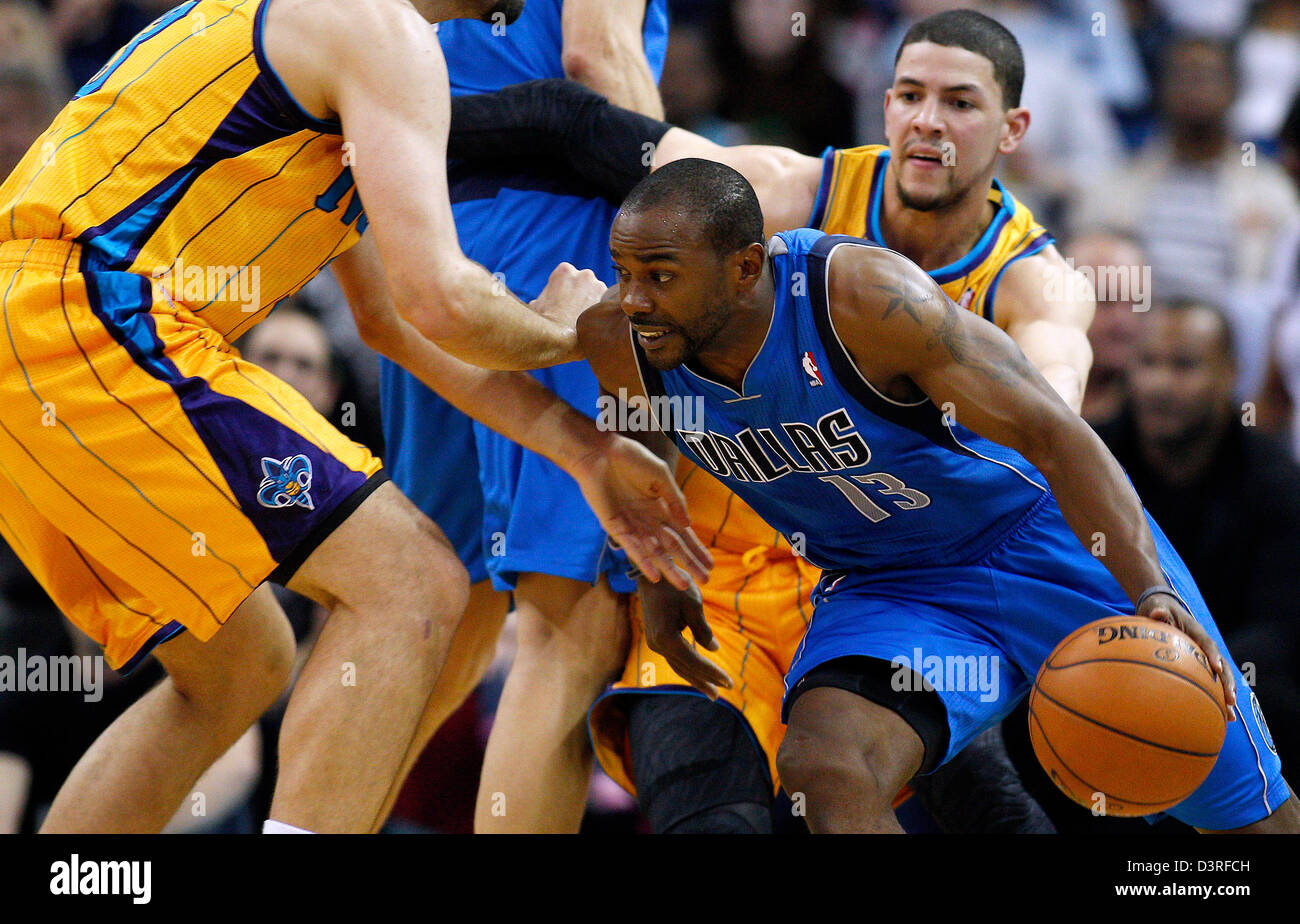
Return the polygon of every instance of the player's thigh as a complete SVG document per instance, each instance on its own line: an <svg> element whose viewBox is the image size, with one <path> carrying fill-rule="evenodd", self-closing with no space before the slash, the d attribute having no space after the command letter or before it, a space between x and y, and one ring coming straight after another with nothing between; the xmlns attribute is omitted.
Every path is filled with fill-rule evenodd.
<svg viewBox="0 0 1300 924"><path fill-rule="evenodd" d="M126 606L182 624L202 641L211 638L245 599L269 576L282 582L345 515L380 482L380 463L373 455L335 430L303 397L263 369L245 361L196 315L168 303L152 304L148 281L128 273L57 274L28 268L13 275L26 279L13 293L29 315L40 314L48 323L18 325L0 364L0 464L5 478L93 563L108 565L122 584L146 596L148 607L124 598Z"/></svg>
<svg viewBox="0 0 1300 924"><path fill-rule="evenodd" d="M681 831L688 826L692 833L770 833L773 789L766 758L741 715L727 703L711 701L701 695L684 692L631 693L621 698L627 718L629 756L639 804L656 833Z"/></svg>
<svg viewBox="0 0 1300 924"><path fill-rule="evenodd" d="M292 629L269 584L262 584L234 613L220 632L207 642L199 642L191 633L183 633L158 647L155 653L180 693L200 705L225 709L235 701L258 712L276 699L289 684L295 653L295 644Z"/></svg>

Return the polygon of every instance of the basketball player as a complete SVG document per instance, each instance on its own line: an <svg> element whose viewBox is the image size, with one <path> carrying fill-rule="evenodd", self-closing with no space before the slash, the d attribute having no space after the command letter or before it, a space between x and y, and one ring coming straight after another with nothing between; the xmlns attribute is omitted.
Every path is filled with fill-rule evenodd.
<svg viewBox="0 0 1300 924"><path fill-rule="evenodd" d="M668 471L605 435L523 373L468 371L463 361L514 371L575 358L577 304L604 289L593 277L562 266L532 312L459 251L450 216L443 165L448 99L445 70L428 22L454 16L516 18L523 2L372 0L191 0L157 19L85 84L0 188L0 531L66 614L103 647L111 667L126 671L154 652L170 676L109 728L74 769L47 816L46 831L157 831L203 772L285 688L294 648L289 626L262 582L272 578L326 605L332 614L298 683L283 726L280 773L268 831L366 831L375 827L466 601L467 578L437 529L388 483L378 460L336 431L296 392L236 354L228 343L333 260L367 339L434 380L450 366L477 389L455 399L489 404L481 413L575 472L611 533L627 533L629 554L658 570L675 548L693 568L689 541L660 524L686 520Z"/></svg>
<svg viewBox="0 0 1300 924"><path fill-rule="evenodd" d="M811 623L786 680L785 715L789 728L777 758L784 788L804 794L813 831L900 831L890 803L905 781L941 765L1023 698L1038 667L1062 636L1093 619L1133 612L1178 626L1200 646L1223 686L1229 721L1227 739L1208 781L1169 814L1203 830L1297 831L1300 815L1253 712L1235 708L1240 677L1190 576L1099 439L997 327L956 306L929 276L901 255L861 239L807 229L779 234L764 248L762 213L752 187L735 171L709 160L687 159L653 173L625 200L610 237L621 283L579 321L580 339L605 392L665 406L701 401L707 428L681 429L680 414L654 418L681 451L729 485L784 536L804 535L808 560L824 568ZM706 650L716 647L706 623L685 609L646 609L646 638L680 674L710 696L732 681L679 634L687 627ZM924 657L975 659L999 678L991 685L899 683L898 659ZM1108 542L1104 558L1087 551L1099 534Z"/></svg>
<svg viewBox="0 0 1300 924"><path fill-rule="evenodd" d="M962 9L923 19L904 36L896 55L895 80L885 99L887 146L874 145L809 157L787 149L758 146L721 147L689 132L588 100L573 87L552 82L509 89L495 98L460 99L453 104L452 151L483 155L524 129L537 129L584 172L621 180L608 191L621 196L644 174L640 144L609 144L609 139L635 138L654 143L654 167L691 155L728 163L743 174L758 191L767 234L807 225L869 239L898 250L926 270L954 301L1003 328L1072 408L1079 409L1091 359L1086 333L1095 309L1090 292L1056 250L1051 236L994 177L999 156L1016 150L1029 126L1030 115L1020 104L1024 60L1014 36L994 19ZM719 663L742 682L719 693L732 710L714 709L693 694L663 659L647 648L636 621L623 679L591 712L592 736L603 767L638 797L656 830L765 829L765 805L775 779L775 756L784 730L779 720L783 678L807 625L808 597L820 574L728 489L683 458L677 471L697 531L709 545L715 562L701 604L720 642ZM967 801L990 806L985 819L1033 812L1024 798L993 806L997 786L988 786L984 798ZM986 763L1007 766L996 731L976 744ZM591 112L590 127L559 115L582 104ZM662 595L651 593L640 602L656 606ZM550 128L543 112L555 114Z"/></svg>
<svg viewBox="0 0 1300 924"><path fill-rule="evenodd" d="M586 711L621 668L627 632L626 597L636 586L625 577L626 561L606 548L606 536L572 478L555 464L460 414L396 363L383 364L384 425L395 482L449 535L471 577L471 605L453 644L452 671L445 674L422 722L422 735L430 735L477 683L491 659L512 590L518 623L518 649L498 707L486 753L475 824L477 832L577 833L583 815L593 756L586 729ZM532 78L572 75L616 103L652 116L663 116L656 83L667 44L667 0L532 0L524 17L503 31L477 22L448 23L438 27L453 96L489 91ZM608 231L616 208L581 181L517 150L509 162L451 164L449 186L458 237L465 252L526 299L540 291L551 268L562 261L596 269L606 282L614 281L608 259ZM537 378L575 407L595 415L598 387L587 363L577 362L538 371Z"/></svg>

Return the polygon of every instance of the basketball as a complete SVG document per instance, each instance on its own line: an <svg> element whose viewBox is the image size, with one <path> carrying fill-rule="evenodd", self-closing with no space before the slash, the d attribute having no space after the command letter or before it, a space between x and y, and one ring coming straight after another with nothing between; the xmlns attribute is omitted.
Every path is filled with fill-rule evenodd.
<svg viewBox="0 0 1300 924"><path fill-rule="evenodd" d="M1202 784L1215 764L1226 735L1223 692L1202 651L1188 636L1166 623L1135 616L1115 616L1084 625L1061 642L1044 663L1034 683L1029 702L1030 739L1037 758L1059 788L1074 801L1098 814L1132 817L1162 812L1176 805Z"/></svg>

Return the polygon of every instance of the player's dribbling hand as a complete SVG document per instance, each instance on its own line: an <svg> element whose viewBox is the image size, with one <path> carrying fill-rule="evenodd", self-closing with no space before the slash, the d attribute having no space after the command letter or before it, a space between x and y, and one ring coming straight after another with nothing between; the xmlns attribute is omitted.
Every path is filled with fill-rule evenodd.
<svg viewBox="0 0 1300 924"><path fill-rule="evenodd" d="M734 685L728 674L715 664L698 653L696 646L701 646L712 652L720 649L704 616L700 591L694 584L684 590L641 581L638 588L646 640L650 648L663 656L676 673L713 700L718 699L718 686L730 688ZM689 628L695 642L688 642L682 632Z"/></svg>
<svg viewBox="0 0 1300 924"><path fill-rule="evenodd" d="M1192 639L1205 655L1210 666L1223 686L1227 721L1236 721L1234 708L1236 699L1234 676L1214 641L1199 623L1183 606L1175 595L1163 593L1154 593L1143 601L1137 615L1172 625Z"/></svg>
<svg viewBox="0 0 1300 924"><path fill-rule="evenodd" d="M707 580L713 557L691 529L684 498L665 462L639 443L624 436L610 434L602 446L574 465L570 471L591 508L614 543L624 549L632 563L651 582L665 581L682 591L690 587L692 578L702 583Z"/></svg>
<svg viewBox="0 0 1300 924"><path fill-rule="evenodd" d="M552 272L544 289L530 305L533 310L559 325L571 329L576 327L578 317L587 309L600 300L608 287L590 270L580 270L568 263L561 263Z"/></svg>

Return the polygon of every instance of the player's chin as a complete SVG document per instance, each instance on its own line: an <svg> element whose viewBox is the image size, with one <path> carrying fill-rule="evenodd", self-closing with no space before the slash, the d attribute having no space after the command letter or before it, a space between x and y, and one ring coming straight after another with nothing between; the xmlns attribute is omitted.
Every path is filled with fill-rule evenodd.
<svg viewBox="0 0 1300 924"><path fill-rule="evenodd" d="M502 19L507 26L516 22L523 12L526 0L496 0L483 15L482 20L496 23Z"/></svg>

